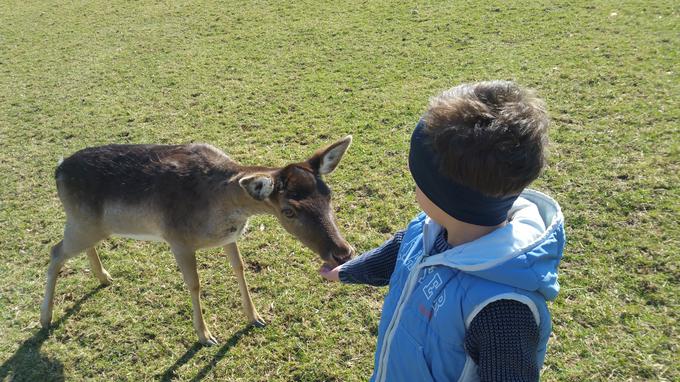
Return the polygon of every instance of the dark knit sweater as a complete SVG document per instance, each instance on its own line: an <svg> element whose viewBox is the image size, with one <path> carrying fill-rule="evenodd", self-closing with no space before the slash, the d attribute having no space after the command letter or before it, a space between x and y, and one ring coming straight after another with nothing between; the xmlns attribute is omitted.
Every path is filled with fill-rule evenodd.
<svg viewBox="0 0 680 382"><path fill-rule="evenodd" d="M481 381L537 381L539 374L536 357L539 338L537 325L528 306L515 300L500 300L489 304L476 315L465 334L465 350L478 366L478 373ZM405 232L400 230L389 240L379 247L367 252L343 265L340 270L339 277L342 282L383 286L387 285L394 269L399 248ZM446 230L438 236L429 255L437 254L450 248L446 236Z"/></svg>

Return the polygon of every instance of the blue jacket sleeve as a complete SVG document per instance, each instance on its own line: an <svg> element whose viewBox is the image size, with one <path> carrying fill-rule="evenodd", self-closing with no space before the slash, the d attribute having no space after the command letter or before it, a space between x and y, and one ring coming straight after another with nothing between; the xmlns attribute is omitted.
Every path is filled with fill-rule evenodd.
<svg viewBox="0 0 680 382"><path fill-rule="evenodd" d="M388 284L396 263L397 256L405 231L399 231L390 239L377 248L370 250L342 265L339 272L340 281L344 283L359 284L366 284L376 286L384 286Z"/></svg>
<svg viewBox="0 0 680 382"><path fill-rule="evenodd" d="M539 381L539 372L536 359L539 339L538 327L528 306L515 300L498 300L487 305L472 321L465 335L465 349L478 366L478 374L481 381L507 381L516 382Z"/></svg>

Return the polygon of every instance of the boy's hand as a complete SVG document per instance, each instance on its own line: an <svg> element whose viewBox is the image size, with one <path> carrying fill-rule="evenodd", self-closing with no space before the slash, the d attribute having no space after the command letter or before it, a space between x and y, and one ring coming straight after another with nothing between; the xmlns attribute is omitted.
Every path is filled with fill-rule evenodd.
<svg viewBox="0 0 680 382"><path fill-rule="evenodd" d="M339 281L339 271L341 266L338 266L334 268L332 268L327 264L325 264L321 266L321 267L318 271L321 276L327 280L332 281Z"/></svg>

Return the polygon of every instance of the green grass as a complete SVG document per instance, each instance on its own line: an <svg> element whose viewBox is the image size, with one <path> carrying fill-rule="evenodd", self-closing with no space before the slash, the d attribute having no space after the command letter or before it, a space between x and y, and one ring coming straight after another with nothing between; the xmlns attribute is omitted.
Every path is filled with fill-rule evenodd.
<svg viewBox="0 0 680 382"><path fill-rule="evenodd" d="M534 88L547 100L553 120L551 165L534 187L552 195L563 206L569 241L560 270L562 292L552 307L554 330L543 374L546 381L679 381L680 238L679 69L678 2L506 2L496 6L481 2L297 1L293 2L141 1L4 1L0 3L0 336L0 380L114 380L365 381L372 368L377 325L385 289L324 283L315 273L320 260L281 229L272 217L257 217L240 243L255 304L269 324L265 329L246 329L237 286L226 257L217 250L202 251L199 260L207 324L223 344L209 348L198 347L191 323L190 299L166 245L116 239L100 244L100 256L115 280L112 287L99 288L83 255L67 263L58 282L53 331L40 332L38 319L50 246L59 241L64 217L57 198L52 173L58 159L86 146L115 142L160 143L210 142L243 163L278 165L305 158L318 147L350 133L356 138L339 169L329 177L343 233L360 251L381 243L417 212L406 164L407 138L431 96L457 83L488 79L511 79Z"/></svg>

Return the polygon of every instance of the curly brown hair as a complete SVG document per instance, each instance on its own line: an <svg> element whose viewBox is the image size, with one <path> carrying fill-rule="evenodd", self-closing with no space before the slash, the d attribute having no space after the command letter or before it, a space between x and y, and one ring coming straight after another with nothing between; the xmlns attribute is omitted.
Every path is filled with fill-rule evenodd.
<svg viewBox="0 0 680 382"><path fill-rule="evenodd" d="M452 180L489 196L499 197L518 194L540 175L546 163L547 132L549 121L544 102L535 95L534 91L521 87L511 81L489 81L457 86L433 98L423 118L427 127L426 131L430 138L432 147L440 162L439 172Z"/></svg>

